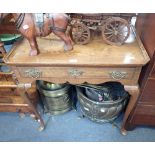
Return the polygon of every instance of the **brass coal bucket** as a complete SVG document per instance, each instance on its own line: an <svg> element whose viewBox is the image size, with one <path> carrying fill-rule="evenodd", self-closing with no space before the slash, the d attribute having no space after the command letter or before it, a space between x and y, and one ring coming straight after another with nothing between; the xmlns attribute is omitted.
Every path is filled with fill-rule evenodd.
<svg viewBox="0 0 155 155"><path fill-rule="evenodd" d="M44 108L44 112L46 113L50 113L52 115L56 115L64 113L72 109L71 89L71 86L67 84L56 84L40 80L41 81L37 81L37 87L40 93L41 99L43 103Z"/></svg>
<svg viewBox="0 0 155 155"><path fill-rule="evenodd" d="M92 89L87 87L81 86L83 87L76 87L77 92L77 96L80 106L81 111L83 114L85 116L91 120L97 122L102 122L100 123L108 122L112 121L117 118L120 113L124 108L127 103L129 96L127 92L125 91L119 92L119 93L117 92L121 90L118 88L117 88L118 90L113 93L115 93L115 97L113 97L114 94L112 95L113 92L108 90L110 88L103 86L103 89L106 95L105 97L106 97L104 101L102 101L96 100L96 94L101 90L97 90L93 88ZM106 94L110 93L109 94L109 95ZM118 94L120 95L117 95Z"/></svg>

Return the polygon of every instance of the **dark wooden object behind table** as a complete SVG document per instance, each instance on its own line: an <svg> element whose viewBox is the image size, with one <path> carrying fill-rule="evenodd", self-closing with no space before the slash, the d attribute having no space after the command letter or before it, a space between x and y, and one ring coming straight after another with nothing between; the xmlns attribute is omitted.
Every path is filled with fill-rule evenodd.
<svg viewBox="0 0 155 155"><path fill-rule="evenodd" d="M136 105L129 118L126 124L126 129L129 130L133 129L138 125L144 125L155 126L155 19L155 14L140 14L137 21L136 26L137 30L144 45L151 59L149 63L143 68L141 73L139 82L140 84L140 95L137 101Z"/></svg>

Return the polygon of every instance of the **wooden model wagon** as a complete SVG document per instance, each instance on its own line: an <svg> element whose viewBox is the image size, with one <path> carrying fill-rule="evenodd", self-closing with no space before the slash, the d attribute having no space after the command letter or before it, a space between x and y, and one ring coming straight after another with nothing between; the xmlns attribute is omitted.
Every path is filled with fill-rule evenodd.
<svg viewBox="0 0 155 155"><path fill-rule="evenodd" d="M112 45L122 45L128 38L130 34L130 22L132 17L136 15L136 14L123 13L109 14L105 14L101 13L97 14L88 14L73 13L69 14L71 18L71 26L72 24L71 36L73 41L78 44L88 44L92 37L92 33L90 32L95 31L95 32L99 31L102 32L102 36L104 41L109 44Z"/></svg>

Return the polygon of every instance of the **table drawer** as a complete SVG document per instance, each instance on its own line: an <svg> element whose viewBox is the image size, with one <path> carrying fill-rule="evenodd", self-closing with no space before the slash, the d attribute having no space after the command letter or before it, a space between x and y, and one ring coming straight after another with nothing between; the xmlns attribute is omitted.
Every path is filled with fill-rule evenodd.
<svg viewBox="0 0 155 155"><path fill-rule="evenodd" d="M28 78L37 78L35 79L44 78L51 78L49 77L56 78L98 78L115 79L117 80L122 79L132 79L137 71L136 68L108 68L103 67L99 68L81 67L35 67L31 68L27 67L18 67L18 70L21 77Z"/></svg>

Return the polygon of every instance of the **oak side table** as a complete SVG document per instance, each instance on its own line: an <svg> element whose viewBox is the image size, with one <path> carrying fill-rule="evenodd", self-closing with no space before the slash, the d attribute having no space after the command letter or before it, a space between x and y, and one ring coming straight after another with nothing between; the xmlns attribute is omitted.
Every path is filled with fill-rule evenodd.
<svg viewBox="0 0 155 155"><path fill-rule="evenodd" d="M52 38L52 40L48 38L37 38L38 43L40 51L40 54L37 56L29 56L29 52L30 48L27 40L25 39L15 45L14 46L11 51L4 59L5 63L11 66L14 73L19 84L23 84L20 92L23 97L34 110L34 113L40 121L42 129L44 128L44 123L42 119L37 110L26 96L27 96L26 90L31 87L31 84L37 80L43 80L55 83L63 83L68 82L72 84L78 84L86 82L93 84L98 84L106 82L113 81L120 82L124 87L126 91L128 91L131 96L124 116L122 125L121 130L122 134L126 135L126 131L124 127L126 121L136 102L137 98L139 94L139 90L138 81L142 66L143 66L149 61L149 57L142 44L138 36L132 31L134 38L132 42L123 44L122 46L114 46L108 45L99 37L97 37L90 42L89 44L85 45L74 45L74 50L67 52L63 52L63 42L57 38Z"/></svg>

